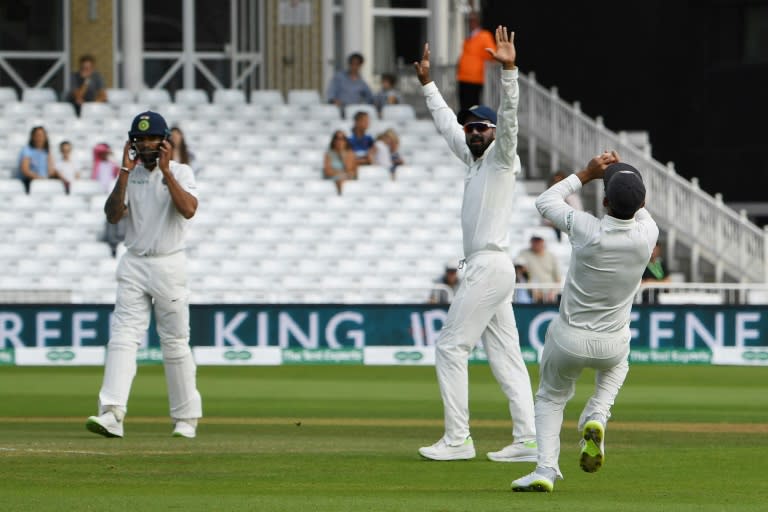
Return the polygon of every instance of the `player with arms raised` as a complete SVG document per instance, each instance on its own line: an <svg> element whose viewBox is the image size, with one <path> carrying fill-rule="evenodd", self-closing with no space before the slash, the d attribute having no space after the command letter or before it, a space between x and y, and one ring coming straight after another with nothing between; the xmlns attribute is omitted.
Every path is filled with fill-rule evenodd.
<svg viewBox="0 0 768 512"><path fill-rule="evenodd" d="M502 64L501 79L502 98L498 114L486 106L474 106L456 115L447 105L430 76L429 46L425 45L422 60L413 64L435 124L454 154L467 166L461 216L464 254L467 268L464 278L449 309L447 318L436 343L436 370L444 407L445 431L443 437L433 445L419 448L420 455L431 460L458 460L475 458L475 450L469 428L468 395L468 358L478 340L482 339L493 372L508 400L513 422L513 443L499 451L487 454L491 460L505 462L535 460L536 454L533 400L530 379L520 350L518 333L511 303L515 282L515 268L507 252L509 222L514 204L513 197L515 181L522 168L517 153L517 109L519 98L514 35L500 25L495 32L497 50L487 49L493 58Z"/></svg>

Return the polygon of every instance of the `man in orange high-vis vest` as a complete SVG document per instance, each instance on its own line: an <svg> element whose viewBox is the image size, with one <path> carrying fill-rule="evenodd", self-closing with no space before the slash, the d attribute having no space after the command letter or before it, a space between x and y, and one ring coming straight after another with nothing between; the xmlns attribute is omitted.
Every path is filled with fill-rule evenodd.
<svg viewBox="0 0 768 512"><path fill-rule="evenodd" d="M484 80L484 70L486 61L493 59L485 48L497 49L494 38L491 32L481 27L479 13L471 11L468 18L470 33L463 43L463 50L458 62L457 71L458 93L460 110L464 110L481 103L481 97Z"/></svg>

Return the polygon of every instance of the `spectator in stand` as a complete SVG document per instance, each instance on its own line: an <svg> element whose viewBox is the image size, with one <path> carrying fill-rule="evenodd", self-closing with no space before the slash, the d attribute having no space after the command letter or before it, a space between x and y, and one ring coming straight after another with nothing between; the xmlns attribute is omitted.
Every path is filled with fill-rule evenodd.
<svg viewBox="0 0 768 512"><path fill-rule="evenodd" d="M458 275L458 270L456 264L450 263L445 266L445 270L443 275L434 282L440 286L437 286L431 291L428 302L432 304L450 304L459 286L460 281Z"/></svg>
<svg viewBox="0 0 768 512"><path fill-rule="evenodd" d="M364 59L362 55L358 53L353 53L348 58L348 69L336 72L328 86L327 95L328 102L335 104L340 108L343 116L345 106L351 104L369 104L373 103L373 93L368 85L361 76L360 72Z"/></svg>
<svg viewBox="0 0 768 512"><path fill-rule="evenodd" d="M397 76L391 73L383 73L381 77L381 89L374 97L373 101L380 115L383 108L386 105L398 104L402 102L401 94L396 88Z"/></svg>
<svg viewBox="0 0 768 512"><path fill-rule="evenodd" d="M362 111L358 111L354 116L354 123L348 140L351 148L355 155L356 159L358 165L369 165L373 163L375 156L375 140L367 133L370 121L368 112Z"/></svg>
<svg viewBox="0 0 768 512"><path fill-rule="evenodd" d="M342 130L338 130L334 132L327 151L324 156L323 171L323 179L334 180L338 195L342 194L343 183L348 180L357 178L357 165L354 153L350 147L348 139Z"/></svg>
<svg viewBox="0 0 768 512"><path fill-rule="evenodd" d="M491 32L482 28L480 16L477 12L473 11L469 13L468 19L470 34L464 41L462 52L458 61L457 72L458 91L460 110L465 110L481 103L481 97L484 83L486 62L494 62L492 57L485 48L496 49L495 39Z"/></svg>
<svg viewBox="0 0 768 512"><path fill-rule="evenodd" d="M17 172L17 176L24 184L27 193L29 193L30 184L32 180L53 178L59 178L54 164L53 157L49 149L49 141L47 133L44 127L40 126L36 126L31 129L28 144L21 149L19 156Z"/></svg>
<svg viewBox="0 0 768 512"><path fill-rule="evenodd" d="M661 283L670 281L668 270L661 256L662 252L662 248L661 244L657 242L651 253L651 257L641 278L641 284L654 283ZM641 297L643 304L653 304L657 303L659 289L655 288L643 290Z"/></svg>
<svg viewBox="0 0 768 512"><path fill-rule="evenodd" d="M399 138L396 132L390 128L379 134L374 145L375 151L375 164L386 168L390 171L391 179L394 180L397 166L405 164L399 153Z"/></svg>
<svg viewBox="0 0 768 512"><path fill-rule="evenodd" d="M527 284L530 280L525 260L521 257L517 257L514 261L514 265L516 276L516 286L513 298L513 303L518 304L529 304L533 302L530 290L519 286L522 284Z"/></svg>
<svg viewBox="0 0 768 512"><path fill-rule="evenodd" d="M551 252L547 250L544 239L535 235L530 240L530 247L519 254L526 264L531 283L552 284L559 284L561 279L559 263L556 257ZM534 303L556 303L558 294L557 289L533 289L531 293Z"/></svg>
<svg viewBox="0 0 768 512"><path fill-rule="evenodd" d="M62 180L68 183L80 178L80 170L77 163L73 161L71 157L72 153L72 145L70 141L66 140L59 143L60 158L55 165L55 169Z"/></svg>
<svg viewBox="0 0 768 512"><path fill-rule="evenodd" d="M567 204L577 211L583 211L583 204L579 192L574 192L564 199ZM568 173L564 171L559 171L553 174L548 183L548 188L568 177ZM552 227L559 242L561 239L561 231L549 221L546 219L542 219L542 224L548 226Z"/></svg>
<svg viewBox="0 0 768 512"><path fill-rule="evenodd" d="M192 168L194 173L197 174L198 170L195 159L194 153L189 150L184 134L178 126L173 126L170 131L170 140L173 147L173 151L172 160L188 165Z"/></svg>
<svg viewBox="0 0 768 512"><path fill-rule="evenodd" d="M106 91L103 79L99 72L95 70L95 60L93 56L87 54L80 57L78 71L72 73L70 77L69 88L66 99L74 105L77 115L80 115L82 104L86 102L106 102L107 98Z"/></svg>
<svg viewBox="0 0 768 512"><path fill-rule="evenodd" d="M98 143L93 150L93 165L91 178L99 182L104 193L110 192L117 177L120 171L120 166L111 159L112 153L110 146L105 143Z"/></svg>

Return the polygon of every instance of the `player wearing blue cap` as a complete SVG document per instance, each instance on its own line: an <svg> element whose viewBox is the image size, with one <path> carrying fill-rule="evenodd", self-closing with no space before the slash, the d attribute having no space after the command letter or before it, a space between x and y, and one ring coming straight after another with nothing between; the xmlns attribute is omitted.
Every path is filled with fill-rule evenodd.
<svg viewBox="0 0 768 512"><path fill-rule="evenodd" d="M519 96L513 35L500 25L495 32L497 50L488 49L491 56L501 64L501 103L498 114L486 106L474 106L456 115L447 105L430 77L429 46L425 46L422 60L414 65L435 124L454 154L467 166L461 216L466 272L452 303L436 344L436 370L444 407L445 432L442 438L433 445L419 448L420 455L431 460L457 460L475 458L475 450L469 427L468 396L468 358L477 341L482 338L491 368L508 400L513 423L513 443L499 451L488 453L488 459L501 462L535 461L536 453L533 401L530 379L520 350L518 333L511 303L515 284L515 267L507 252L509 223L514 205L514 186L521 167L517 151L517 111Z"/></svg>
<svg viewBox="0 0 768 512"><path fill-rule="evenodd" d="M124 147L121 171L114 188L105 204L106 219L113 224L125 217L127 221L125 243L126 251L119 263L117 271L118 289L109 342L107 346L104 377L98 400L99 414L88 418L86 426L90 431L108 437L124 437L123 425L131 384L136 372L136 354L149 326L151 307L154 309L163 356L174 437L195 438L198 418L202 416L201 397L196 388L196 368L189 344L189 294L186 273L185 237L188 222L195 214L198 204L196 185L192 169L187 165L171 160L172 149L167 124L161 115L148 111L137 115L133 121Z"/></svg>
<svg viewBox="0 0 768 512"><path fill-rule="evenodd" d="M572 256L565 282L558 316L551 321L546 334L540 367L540 384L536 394L535 415L538 445L537 467L535 471L512 482L514 491L552 492L556 479L563 478L559 467L560 433L565 405L574 395L576 382L584 368L596 369L595 391L586 404L579 418L578 428L582 438L580 467L591 474L601 467L605 459L605 430L611 408L628 372L631 307L659 233L657 225L644 207L646 191L641 175L634 167L620 162L616 152L605 152L591 160L585 169L557 183L539 196L536 205L541 215L570 237ZM601 177L604 182L606 215L599 219L586 212L575 210L564 199L579 190L585 184Z"/></svg>

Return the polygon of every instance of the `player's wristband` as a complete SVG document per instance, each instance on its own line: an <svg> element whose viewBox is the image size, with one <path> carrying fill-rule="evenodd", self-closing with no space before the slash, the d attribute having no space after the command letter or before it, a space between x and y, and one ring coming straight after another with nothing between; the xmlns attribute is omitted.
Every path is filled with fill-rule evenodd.
<svg viewBox="0 0 768 512"><path fill-rule="evenodd" d="M126 167L121 167L120 170L122 172L129 173L132 171Z"/></svg>

